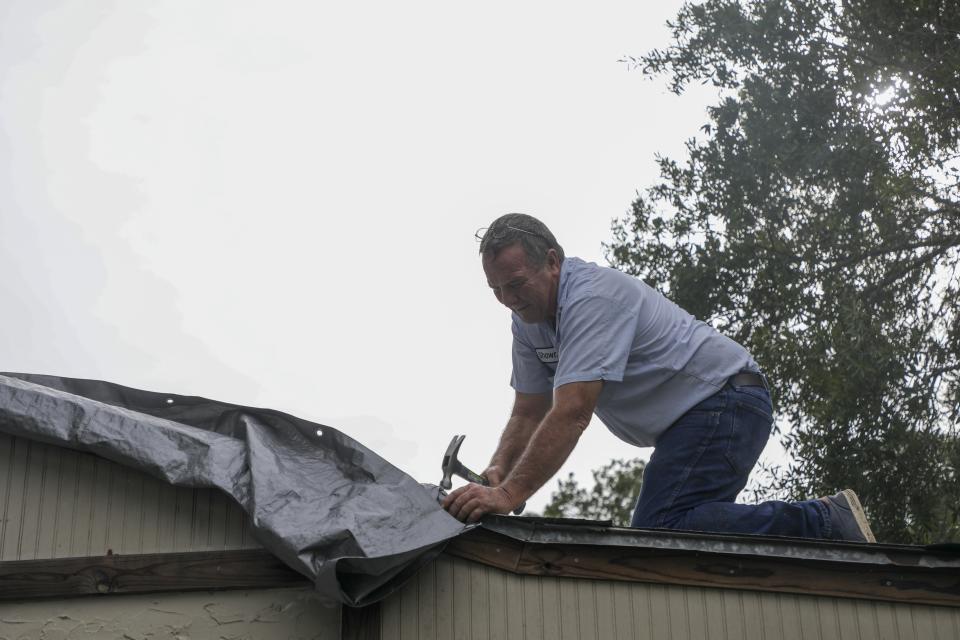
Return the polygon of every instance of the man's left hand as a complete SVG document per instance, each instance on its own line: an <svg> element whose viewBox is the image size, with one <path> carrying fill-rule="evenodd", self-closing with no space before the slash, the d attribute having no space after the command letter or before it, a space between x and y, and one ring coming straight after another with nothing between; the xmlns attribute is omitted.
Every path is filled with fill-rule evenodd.
<svg viewBox="0 0 960 640"><path fill-rule="evenodd" d="M444 499L442 506L452 515L463 522L470 523L476 522L484 515L489 513L508 514L516 506L508 493L501 487L488 487L477 484L471 483L452 492Z"/></svg>

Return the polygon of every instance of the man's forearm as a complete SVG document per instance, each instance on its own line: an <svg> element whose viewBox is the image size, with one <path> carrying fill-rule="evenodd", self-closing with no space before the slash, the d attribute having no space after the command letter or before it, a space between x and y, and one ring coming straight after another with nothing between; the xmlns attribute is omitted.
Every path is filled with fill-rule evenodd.
<svg viewBox="0 0 960 640"><path fill-rule="evenodd" d="M497 476L491 487L470 483L453 491L444 498L443 506L450 514L464 522L476 522L487 513L507 513L520 505L556 473L575 446L582 432L589 423L603 384L601 380L568 383L558 388L551 397L517 394L517 404L493 461L512 468L505 478L501 469L492 467L487 470L488 477ZM528 431L534 421L538 421L532 432ZM518 449L523 451L514 464Z"/></svg>
<svg viewBox="0 0 960 640"><path fill-rule="evenodd" d="M574 448L587 423L579 418L554 410L549 412L534 432L522 454L501 486L517 504L524 502L548 481L561 467Z"/></svg>
<svg viewBox="0 0 960 640"><path fill-rule="evenodd" d="M539 425L538 421L527 416L515 415L510 418L502 434L496 451L490 461L490 467L495 467L501 472L501 478L505 478L510 473L528 445L533 434Z"/></svg>

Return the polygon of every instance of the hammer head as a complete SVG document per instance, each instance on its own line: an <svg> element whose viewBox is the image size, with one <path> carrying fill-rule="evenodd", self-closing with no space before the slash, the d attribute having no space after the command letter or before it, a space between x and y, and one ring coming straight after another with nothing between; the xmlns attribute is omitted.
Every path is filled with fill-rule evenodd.
<svg viewBox="0 0 960 640"><path fill-rule="evenodd" d="M452 489L452 475L458 472L461 464L457 458L458 451L465 437L464 435L455 435L451 441L442 459L442 466L443 476L439 486L445 490Z"/></svg>

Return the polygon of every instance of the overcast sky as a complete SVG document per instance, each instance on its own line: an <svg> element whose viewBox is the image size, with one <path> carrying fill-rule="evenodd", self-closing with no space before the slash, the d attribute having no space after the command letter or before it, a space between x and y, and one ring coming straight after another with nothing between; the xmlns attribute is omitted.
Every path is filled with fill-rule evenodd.
<svg viewBox="0 0 960 640"><path fill-rule="evenodd" d="M684 140L696 134L713 93L705 88L678 98L618 60L668 42L666 23L681 2L243 2L0 0L0 369L109 380L127 385L279 409L344 430L421 481L439 482L440 458L453 434L468 434L460 458L479 472L486 465L511 406L509 311L496 303L481 272L474 232L502 213L521 210L544 219L570 254L601 263L612 220L625 214L636 192L656 179L655 152L680 156ZM612 458L650 455L614 439L596 418L563 471L582 476ZM550 492L542 489L529 506L541 509Z"/></svg>

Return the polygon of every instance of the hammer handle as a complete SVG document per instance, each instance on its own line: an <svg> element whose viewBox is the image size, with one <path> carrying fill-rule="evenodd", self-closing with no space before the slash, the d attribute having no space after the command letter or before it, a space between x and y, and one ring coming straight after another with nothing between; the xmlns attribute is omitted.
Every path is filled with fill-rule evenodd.
<svg viewBox="0 0 960 640"><path fill-rule="evenodd" d="M470 470L463 466L464 475L465 479L471 482L485 486L489 486L489 482L488 479Z"/></svg>

